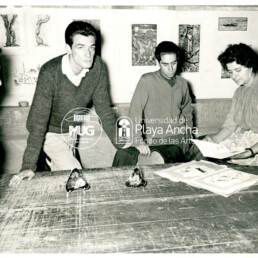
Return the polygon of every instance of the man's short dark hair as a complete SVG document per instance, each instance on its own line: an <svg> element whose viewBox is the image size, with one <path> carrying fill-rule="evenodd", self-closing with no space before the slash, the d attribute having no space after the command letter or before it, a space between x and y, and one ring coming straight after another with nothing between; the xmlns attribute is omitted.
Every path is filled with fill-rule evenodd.
<svg viewBox="0 0 258 258"><path fill-rule="evenodd" d="M156 47L155 52L155 57L160 63L161 59L161 56L165 54L168 54L175 53L177 57L177 59L179 59L180 53L180 48L174 43L170 41L163 41Z"/></svg>
<svg viewBox="0 0 258 258"><path fill-rule="evenodd" d="M89 23L82 21L73 21L75 22L70 23L66 29L65 32L65 42L71 47L72 47L73 41L74 36L80 34L78 35L89 36L94 36L95 40L97 40L97 32L95 28Z"/></svg>
<svg viewBox="0 0 258 258"><path fill-rule="evenodd" d="M240 44L233 44L229 45L225 51L218 56L218 60L221 64L223 68L223 69L227 70L227 66L226 65L235 61L236 63L246 67L249 68L253 68L254 73L255 72L257 71L257 53L249 46L243 43L238 43Z"/></svg>

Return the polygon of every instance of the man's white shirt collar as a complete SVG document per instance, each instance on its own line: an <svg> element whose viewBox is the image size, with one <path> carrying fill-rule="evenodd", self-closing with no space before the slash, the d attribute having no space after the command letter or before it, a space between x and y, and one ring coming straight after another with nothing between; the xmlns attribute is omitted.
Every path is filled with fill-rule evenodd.
<svg viewBox="0 0 258 258"><path fill-rule="evenodd" d="M84 68L78 75L75 75L72 70L70 64L69 59L69 55L67 54L63 56L62 61L62 73L66 75L68 78L74 85L79 86L80 83L82 78L84 77L89 70L89 69Z"/></svg>

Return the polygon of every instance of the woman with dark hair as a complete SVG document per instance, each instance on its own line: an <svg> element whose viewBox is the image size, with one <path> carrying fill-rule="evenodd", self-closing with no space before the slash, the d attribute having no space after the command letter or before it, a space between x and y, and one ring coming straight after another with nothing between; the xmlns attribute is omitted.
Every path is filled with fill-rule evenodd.
<svg viewBox="0 0 258 258"><path fill-rule="evenodd" d="M245 147L245 151L232 157L231 162L246 165L258 165L258 94L257 55L252 48L242 43L239 44L229 45L227 49L217 57L222 66L229 74L231 79L239 86L236 90L233 97L231 107L219 132L212 136L206 136L204 140L221 144L226 146L232 150L239 150ZM196 159L202 159L200 153L194 154L193 148L190 151L189 159L195 158Z"/></svg>

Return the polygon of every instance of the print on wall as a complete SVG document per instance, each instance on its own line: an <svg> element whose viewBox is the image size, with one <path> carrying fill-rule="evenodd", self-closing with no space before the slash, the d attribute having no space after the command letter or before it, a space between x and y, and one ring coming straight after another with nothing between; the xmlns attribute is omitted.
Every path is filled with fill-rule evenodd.
<svg viewBox="0 0 258 258"><path fill-rule="evenodd" d="M157 25L145 24L136 24L132 25L132 65L135 66L154 66L156 65L154 53L157 42Z"/></svg>
<svg viewBox="0 0 258 258"><path fill-rule="evenodd" d="M9 65L3 66L3 72L5 89L6 95L8 102L2 102L4 103L8 103L8 105L17 105L19 101L28 101L31 103L35 90L38 78L40 67L50 58L46 55L38 55L35 59L35 55L26 56L24 55L9 55L3 57L3 63L7 64ZM9 95L11 99L12 97L11 103L8 97Z"/></svg>
<svg viewBox="0 0 258 258"><path fill-rule="evenodd" d="M48 29L48 26L46 26L50 19L50 16L48 15L38 15L37 18L35 33L36 45L39 46L48 46L48 37L47 33Z"/></svg>
<svg viewBox="0 0 258 258"><path fill-rule="evenodd" d="M37 58L34 56L26 56L22 55L18 56L11 55L7 56L3 56L2 60L4 64L9 64L3 67L3 71L4 81L5 85L8 85L7 90L8 91L13 94L14 93L19 92L19 88L21 90L20 92L26 91L28 93L32 93L33 95L35 89L38 78L39 72L42 65L48 60L48 56L37 56Z"/></svg>
<svg viewBox="0 0 258 258"><path fill-rule="evenodd" d="M13 74L13 84L15 87L24 86L30 86L35 87L36 85L39 72L40 68L40 64L36 67L26 67L24 63L23 61L22 67L18 70L17 66Z"/></svg>
<svg viewBox="0 0 258 258"><path fill-rule="evenodd" d="M20 45L18 31L18 15L16 14L11 15L9 14L1 14L1 16L3 24L2 27L0 24L0 30L2 31L6 31L3 33L1 33L3 37L1 41L1 46L6 47L17 47Z"/></svg>
<svg viewBox="0 0 258 258"><path fill-rule="evenodd" d="M220 17L219 19L218 30L221 31L247 31L247 20L249 20L245 17Z"/></svg>
<svg viewBox="0 0 258 258"><path fill-rule="evenodd" d="M198 72L199 70L199 65L200 45L200 25L179 25L179 45L182 49L184 52L184 58L183 71L188 72Z"/></svg>

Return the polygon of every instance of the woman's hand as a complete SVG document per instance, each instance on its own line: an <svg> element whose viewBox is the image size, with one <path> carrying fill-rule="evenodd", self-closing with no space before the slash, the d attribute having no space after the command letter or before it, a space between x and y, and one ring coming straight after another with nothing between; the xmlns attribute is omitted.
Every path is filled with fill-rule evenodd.
<svg viewBox="0 0 258 258"><path fill-rule="evenodd" d="M210 136L207 135L203 140L206 141L210 142L214 142L214 139Z"/></svg>
<svg viewBox="0 0 258 258"><path fill-rule="evenodd" d="M35 175L35 173L31 170L25 170L23 171L18 174L14 175L10 181L9 185L15 186L20 184L21 181L26 178L29 180L31 180Z"/></svg>
<svg viewBox="0 0 258 258"><path fill-rule="evenodd" d="M253 157L253 152L250 150L245 150L245 151L235 155L230 158L233 159L246 159L252 157Z"/></svg>
<svg viewBox="0 0 258 258"><path fill-rule="evenodd" d="M214 134L210 135L212 136L208 136L211 140L211 142L218 143L219 143L224 140L231 135L232 132L228 129L226 128L222 128L218 133Z"/></svg>

